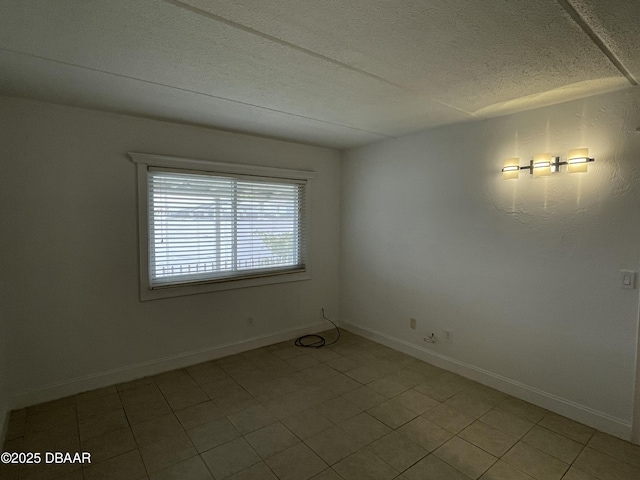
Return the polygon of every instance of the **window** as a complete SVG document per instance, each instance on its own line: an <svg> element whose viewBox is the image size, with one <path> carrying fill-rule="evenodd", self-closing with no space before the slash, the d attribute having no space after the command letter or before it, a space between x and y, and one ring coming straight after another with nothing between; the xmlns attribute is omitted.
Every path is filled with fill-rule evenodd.
<svg viewBox="0 0 640 480"><path fill-rule="evenodd" d="M244 166L132 153L131 157L138 164L141 270L141 298L146 299L157 298L309 278L306 235L307 220L305 199L311 172Z"/></svg>

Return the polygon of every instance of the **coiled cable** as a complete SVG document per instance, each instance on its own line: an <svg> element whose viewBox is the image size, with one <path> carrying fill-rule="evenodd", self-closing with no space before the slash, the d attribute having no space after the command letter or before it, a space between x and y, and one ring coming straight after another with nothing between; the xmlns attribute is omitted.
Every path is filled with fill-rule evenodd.
<svg viewBox="0 0 640 480"><path fill-rule="evenodd" d="M295 345L299 347L312 348L319 348L332 345L338 341L340 337L340 331L337 325L331 320L325 316L324 308L322 308L322 315L323 319L329 321L335 328L338 334L336 339L330 343L326 343L326 341L324 337L320 335L314 334L305 335L300 337L295 340Z"/></svg>

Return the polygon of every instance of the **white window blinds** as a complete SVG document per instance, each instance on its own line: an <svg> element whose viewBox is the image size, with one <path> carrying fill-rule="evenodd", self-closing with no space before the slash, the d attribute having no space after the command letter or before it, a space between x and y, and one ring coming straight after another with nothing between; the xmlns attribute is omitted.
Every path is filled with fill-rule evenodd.
<svg viewBox="0 0 640 480"><path fill-rule="evenodd" d="M148 172L149 238L149 281L151 288L189 283L235 279L304 270L306 250L305 233L305 180L280 179L175 170L150 167Z"/></svg>

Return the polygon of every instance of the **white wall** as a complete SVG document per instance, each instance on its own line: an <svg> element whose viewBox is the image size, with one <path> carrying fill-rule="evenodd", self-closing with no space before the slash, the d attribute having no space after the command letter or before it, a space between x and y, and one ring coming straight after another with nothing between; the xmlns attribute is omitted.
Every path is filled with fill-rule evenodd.
<svg viewBox="0 0 640 480"><path fill-rule="evenodd" d="M631 436L631 441L639 445L640 445L640 322L639 320L638 339L638 349L636 357L636 368L635 391L633 410L633 418ZM640 311L638 315L640 317Z"/></svg>
<svg viewBox="0 0 640 480"><path fill-rule="evenodd" d="M336 317L338 312L339 203L340 153L332 150L212 130L36 102L0 97L0 143L3 149L0 182L0 217L2 221L2 278L3 310L8 323L9 353L11 362L10 381L13 407L32 403L163 368L230 351L214 349L264 335L272 339L280 331L290 338L294 331L321 322L321 306ZM313 280L152 301L139 302L136 185L136 168L128 156L129 151L164 154L191 158L316 171L311 201L310 250ZM255 319L254 327L246 326L249 315Z"/></svg>
<svg viewBox="0 0 640 480"><path fill-rule="evenodd" d="M627 438L631 426L638 320L638 290L620 289L619 270L638 270L640 258L640 142L640 91L636 88L500 118L432 130L348 151L343 159L341 238L341 319L394 346L419 353L449 367L547 407ZM568 149L587 146L596 160L587 174L561 174L536 180L524 173L519 180L503 181L500 171L504 158L520 156L522 166L537 152L550 152L566 158ZM453 343L426 344L421 339L432 331L442 338L444 328L453 332ZM409 329L409 317L418 319L418 331Z"/></svg>
<svg viewBox="0 0 640 480"><path fill-rule="evenodd" d="M6 430L8 426L9 413L10 409L10 399L8 381L7 375L8 371L8 361L6 337L6 331L4 317L0 311L0 450L4 442Z"/></svg>

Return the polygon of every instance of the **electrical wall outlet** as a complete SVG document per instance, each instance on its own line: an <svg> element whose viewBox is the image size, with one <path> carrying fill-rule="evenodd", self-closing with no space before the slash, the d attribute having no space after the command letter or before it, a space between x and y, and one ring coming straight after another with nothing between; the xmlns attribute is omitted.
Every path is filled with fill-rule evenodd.
<svg viewBox="0 0 640 480"><path fill-rule="evenodd" d="M444 330L444 341L447 343L452 343L453 341L453 337L452 332L448 330Z"/></svg>
<svg viewBox="0 0 640 480"><path fill-rule="evenodd" d="M410 318L410 328L414 330L416 329L416 323L417 323L415 318Z"/></svg>
<svg viewBox="0 0 640 480"><path fill-rule="evenodd" d="M249 326L253 326L254 324L254 318L252 317L247 317L247 325Z"/></svg>
<svg viewBox="0 0 640 480"><path fill-rule="evenodd" d="M636 272L632 271L622 270L620 273L620 278L621 288L628 289L635 289L636 285Z"/></svg>

